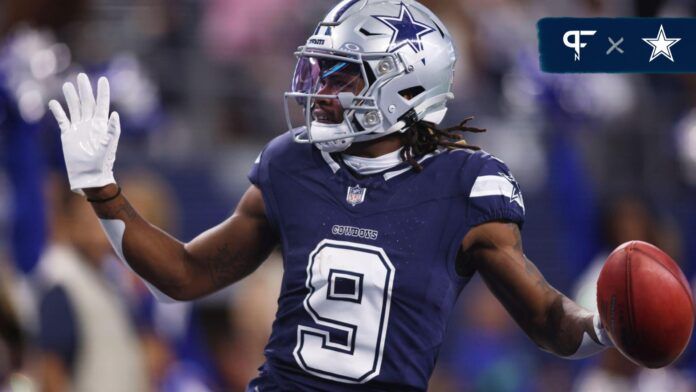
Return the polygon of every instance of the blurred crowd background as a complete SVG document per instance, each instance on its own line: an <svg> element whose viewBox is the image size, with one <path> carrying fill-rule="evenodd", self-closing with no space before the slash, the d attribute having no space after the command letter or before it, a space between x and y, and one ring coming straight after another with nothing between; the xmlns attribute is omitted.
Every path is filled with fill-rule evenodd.
<svg viewBox="0 0 696 392"><path fill-rule="evenodd" d="M128 198L147 219L185 241L228 217L248 184L246 173L266 141L285 131L281 94L288 89L294 66L294 50L304 42L322 16L337 3L332 0L0 0L0 390L161 391L243 390L263 360L262 352L273 318L283 265L276 253L250 278L213 296L191 303L161 304L153 300L144 285L116 260L88 204L68 190L57 125L47 111L47 100L62 97L60 86L82 72L111 79L113 107L121 113L123 132L114 171ZM678 261L689 278L696 283L696 85L696 75L544 74L539 70L536 34L536 20L546 16L695 16L696 3L688 0L423 0L449 27L459 49L454 100L445 126L475 114L475 125L489 130L468 140L506 161L522 186L528 214L523 233L526 252L555 287L592 309L597 273L609 251L624 241L638 239L658 244ZM696 391L696 351L693 346L670 368L652 371L641 370L612 350L588 360L564 361L539 350L528 340L477 278L463 291L431 385L431 391Z"/></svg>

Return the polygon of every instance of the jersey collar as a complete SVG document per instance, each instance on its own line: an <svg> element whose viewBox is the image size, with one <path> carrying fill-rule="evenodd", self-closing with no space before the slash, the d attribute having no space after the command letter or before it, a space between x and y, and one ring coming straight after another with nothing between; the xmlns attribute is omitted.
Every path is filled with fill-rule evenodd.
<svg viewBox="0 0 696 392"><path fill-rule="evenodd" d="M362 176L356 176L363 179L376 178L380 180L387 181L391 180L414 169L408 164L410 163L401 161L394 166L384 170L370 175ZM331 154L326 152L320 151L321 156L323 160L329 167L334 174L344 174L354 179L358 179L349 170L347 164L336 154ZM437 155L442 151L436 150L417 159L417 163L421 164L427 160ZM399 149L396 153L400 153ZM378 176L375 174L381 174Z"/></svg>

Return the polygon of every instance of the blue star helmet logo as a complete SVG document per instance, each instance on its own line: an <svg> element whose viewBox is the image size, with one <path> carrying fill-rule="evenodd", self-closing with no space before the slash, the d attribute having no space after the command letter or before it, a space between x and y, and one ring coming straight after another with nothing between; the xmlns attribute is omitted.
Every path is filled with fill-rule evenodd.
<svg viewBox="0 0 696 392"><path fill-rule="evenodd" d="M388 16L372 16L389 27L393 32L388 52L393 52L408 44L416 54L423 50L423 45L421 38L426 35L436 31L431 27L415 20L408 7L401 3L400 15L398 17Z"/></svg>

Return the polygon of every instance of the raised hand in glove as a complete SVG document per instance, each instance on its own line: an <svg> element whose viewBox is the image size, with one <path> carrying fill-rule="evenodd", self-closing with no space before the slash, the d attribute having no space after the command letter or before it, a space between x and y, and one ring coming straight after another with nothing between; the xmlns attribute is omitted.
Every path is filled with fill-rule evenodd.
<svg viewBox="0 0 696 392"><path fill-rule="evenodd" d="M86 74L82 73L77 76L77 91L72 83L67 82L62 86L70 115L69 119L59 102L52 99L49 103L49 108L58 122L61 132L62 147L67 169L71 190L84 195L83 188L99 188L116 182L113 175L113 168L120 132L120 122L118 113L114 111L109 115L110 90L108 80L104 77L99 78L96 101L89 79Z"/></svg>

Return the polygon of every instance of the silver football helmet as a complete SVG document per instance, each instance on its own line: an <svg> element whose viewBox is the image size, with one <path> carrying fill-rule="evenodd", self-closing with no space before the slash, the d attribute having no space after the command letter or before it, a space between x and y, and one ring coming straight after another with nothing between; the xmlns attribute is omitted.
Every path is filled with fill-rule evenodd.
<svg viewBox="0 0 696 392"><path fill-rule="evenodd" d="M321 151L332 152L343 151L353 143L371 140L396 132L404 132L416 122L423 120L437 124L441 122L447 110L446 102L454 97L451 91L456 55L450 35L440 20L424 6L413 0L344 0L331 10L304 45L296 53L298 60L290 92L285 93L285 107L287 122L297 143L314 143ZM301 106L304 124L293 124L291 101L297 102Z"/></svg>

